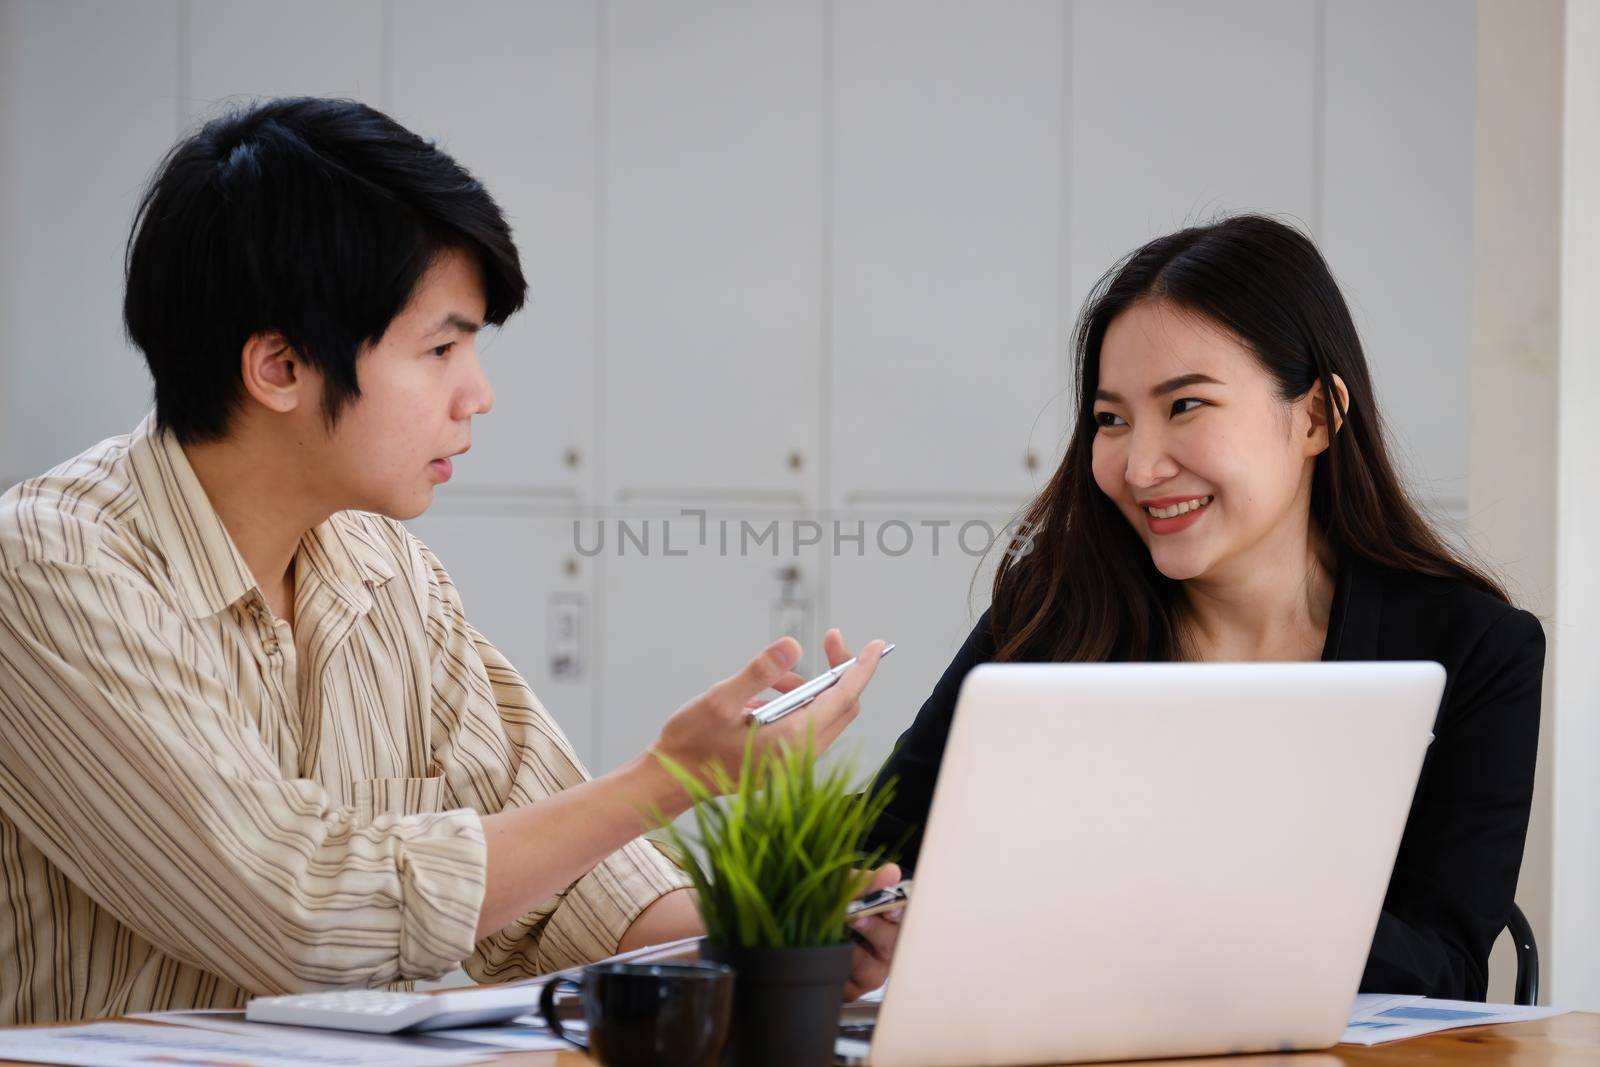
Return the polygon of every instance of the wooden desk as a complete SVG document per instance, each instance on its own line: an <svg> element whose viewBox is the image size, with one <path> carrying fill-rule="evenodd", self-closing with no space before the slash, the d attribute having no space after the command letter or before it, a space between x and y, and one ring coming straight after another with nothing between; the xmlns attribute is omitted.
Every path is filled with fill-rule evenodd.
<svg viewBox="0 0 1600 1067"><path fill-rule="evenodd" d="M1216 1056L1205 1059L1160 1059L1146 1062L1154 1067L1220 1067L1226 1063L1244 1067L1394 1067L1421 1062L1432 1067L1449 1067L1456 1063L1469 1067L1592 1067L1600 1063L1600 1014L1580 1013L1540 1020L1464 1030L1450 1030L1388 1045L1339 1045L1323 1053L1267 1054L1263 1056ZM492 1061L499 1067L595 1067L582 1053L513 1053Z"/></svg>
<svg viewBox="0 0 1600 1067"><path fill-rule="evenodd" d="M1531 1022L1455 1030L1390 1044L1368 1047L1340 1045L1331 1050L1288 1055L1276 1054L1182 1060L1142 1061L1154 1067L1225 1067L1392 1067L1422 1063L1432 1067L1510 1067L1595 1067L1600 1064L1600 1013L1575 1013ZM592 1061L577 1052L512 1053L491 1062L497 1067L593 1067Z"/></svg>
<svg viewBox="0 0 1600 1067"><path fill-rule="evenodd" d="M1176 1060L1140 1061L1153 1067L1227 1067L1393 1067L1422 1063L1430 1067L1593 1067L1600 1062L1600 1013L1574 1013L1537 1021L1449 1031L1397 1043L1368 1047L1342 1045L1324 1052ZM593 1067L593 1061L575 1052L511 1052L486 1062L498 1067Z"/></svg>

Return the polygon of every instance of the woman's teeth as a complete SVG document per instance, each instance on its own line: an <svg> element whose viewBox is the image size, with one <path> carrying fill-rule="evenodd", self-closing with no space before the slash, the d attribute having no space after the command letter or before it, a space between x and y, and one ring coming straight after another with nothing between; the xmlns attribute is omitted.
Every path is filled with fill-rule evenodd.
<svg viewBox="0 0 1600 1067"><path fill-rule="evenodd" d="M1198 509L1210 503L1214 497L1209 495L1195 498L1162 508L1150 507L1145 509L1149 515L1155 518L1173 518Z"/></svg>

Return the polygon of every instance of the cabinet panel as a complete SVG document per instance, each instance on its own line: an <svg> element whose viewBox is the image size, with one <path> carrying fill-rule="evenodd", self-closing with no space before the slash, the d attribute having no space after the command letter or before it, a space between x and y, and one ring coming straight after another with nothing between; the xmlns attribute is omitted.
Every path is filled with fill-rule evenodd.
<svg viewBox="0 0 1600 1067"><path fill-rule="evenodd" d="M1114 262L1150 238L1231 210L1282 213L1311 225L1314 214L1317 48L1314 4L1309 0L1079 0L1072 6L1072 111L1069 311L1076 315L1089 289Z"/></svg>
<svg viewBox="0 0 1600 1067"><path fill-rule="evenodd" d="M575 551L572 515L527 516L438 505L406 526L435 553L457 587L469 622L518 669L589 766L593 769L597 754L591 712L595 657L595 566Z"/></svg>
<svg viewBox="0 0 1600 1067"><path fill-rule="evenodd" d="M814 540L812 528L790 514L710 511L705 517L638 515L586 521L581 541L585 551L598 551L604 594L602 683L598 716L602 767L611 768L640 752L655 739L664 720L684 702L740 669L773 638L791 632L805 647L800 673L815 673L823 662L817 617L822 542L795 545Z"/></svg>
<svg viewBox="0 0 1600 1067"><path fill-rule="evenodd" d="M211 116L225 99L245 103L250 97L290 95L347 96L379 105L381 92L382 15L379 0L278 0L268 6L243 0L210 0L184 5L188 16L186 39L186 110L190 120Z"/></svg>
<svg viewBox="0 0 1600 1067"><path fill-rule="evenodd" d="M1355 0L1327 5L1325 203L1322 245L1357 321L1389 428L1405 449L1410 473L1424 495L1455 516L1464 511L1467 471L1471 301L1476 5L1445 0Z"/></svg>
<svg viewBox="0 0 1600 1067"><path fill-rule="evenodd" d="M663 494L678 502L707 490L752 492L794 505L815 499L821 299L822 18L820 1L753 5L733 0L662 4L648 0L622 0L607 7L603 193L605 470L608 498L631 503Z"/></svg>
<svg viewBox="0 0 1600 1067"><path fill-rule="evenodd" d="M865 537L859 554L853 545L830 560L828 624L839 626L856 645L877 637L897 643L894 653L882 663L863 699L861 714L835 747L865 772L875 770L891 752L895 741L907 728L989 602L994 569L1010 541L1005 513L923 513L864 520Z"/></svg>
<svg viewBox="0 0 1600 1067"><path fill-rule="evenodd" d="M131 430L153 403L152 387L142 357L122 336L123 255L131 221L146 179L173 142L178 130L178 4L159 0L110 5L69 0L55 3L9 3L0 8L0 283L0 488L43 471L104 438Z"/></svg>
<svg viewBox="0 0 1600 1067"><path fill-rule="evenodd" d="M475 422L473 459L462 470L461 488L539 489L542 495L590 495L595 464L596 382L596 94L598 25L595 5L584 0L534 4L500 1L447 4L402 0L393 9L392 111L396 119L440 145L485 184L511 223L529 285L529 303L497 333L480 340L480 355L496 392L494 412Z"/></svg>
<svg viewBox="0 0 1600 1067"><path fill-rule="evenodd" d="M1037 488L1037 475L1052 462L1067 409L1057 397L1065 382L1061 325L1064 12L1061 3L935 4L905 2L838 6L835 17L833 212L830 493L832 506L881 506L885 499L1024 499Z"/></svg>

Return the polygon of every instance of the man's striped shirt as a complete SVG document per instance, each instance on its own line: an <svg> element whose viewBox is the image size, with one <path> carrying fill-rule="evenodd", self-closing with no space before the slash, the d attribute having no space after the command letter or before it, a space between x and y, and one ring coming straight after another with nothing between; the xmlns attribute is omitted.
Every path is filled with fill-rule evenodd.
<svg viewBox="0 0 1600 1067"><path fill-rule="evenodd" d="M480 815L538 801L587 777L568 741L513 666L466 622L458 595L438 560L397 522L361 512L338 513L304 537L294 560L294 627L275 618L176 441L153 419L0 496L0 1024L87 1018L145 1010L237 1006L253 995L329 987L380 986L439 975L461 963L480 982L520 977L608 955L642 908L686 881L649 843L636 840L528 916L474 945L484 887L485 847Z"/></svg>

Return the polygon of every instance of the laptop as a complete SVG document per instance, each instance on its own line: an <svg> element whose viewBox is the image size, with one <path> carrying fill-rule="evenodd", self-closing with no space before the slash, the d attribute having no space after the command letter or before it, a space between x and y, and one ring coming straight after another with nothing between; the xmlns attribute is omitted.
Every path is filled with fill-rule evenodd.
<svg viewBox="0 0 1600 1067"><path fill-rule="evenodd" d="M1364 967L1445 682L1438 663L983 665L970 673L961 689L889 981L865 1059L873 1067L1041 1064L1327 1048L1340 1038Z"/></svg>

